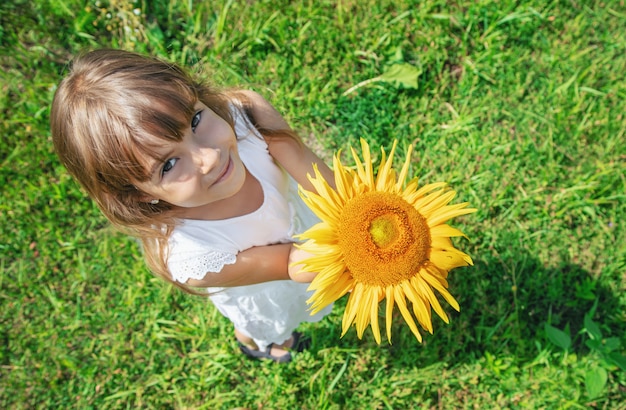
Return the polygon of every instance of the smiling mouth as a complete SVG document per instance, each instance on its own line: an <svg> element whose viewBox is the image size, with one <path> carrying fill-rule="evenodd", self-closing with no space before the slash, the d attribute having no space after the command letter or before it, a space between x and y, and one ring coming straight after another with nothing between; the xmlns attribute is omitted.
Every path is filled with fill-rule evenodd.
<svg viewBox="0 0 626 410"><path fill-rule="evenodd" d="M215 183L221 182L223 180L227 178L230 174L233 167L233 162L229 155L228 161L225 168L224 169L215 181Z"/></svg>

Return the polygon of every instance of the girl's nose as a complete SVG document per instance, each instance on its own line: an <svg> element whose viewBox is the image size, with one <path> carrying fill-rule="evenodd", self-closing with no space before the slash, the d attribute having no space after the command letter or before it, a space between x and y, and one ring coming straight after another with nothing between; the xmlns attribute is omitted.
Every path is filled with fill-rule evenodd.
<svg viewBox="0 0 626 410"><path fill-rule="evenodd" d="M194 160L199 170L204 174L208 173L219 164L219 154L216 150L209 148L203 148L195 151Z"/></svg>

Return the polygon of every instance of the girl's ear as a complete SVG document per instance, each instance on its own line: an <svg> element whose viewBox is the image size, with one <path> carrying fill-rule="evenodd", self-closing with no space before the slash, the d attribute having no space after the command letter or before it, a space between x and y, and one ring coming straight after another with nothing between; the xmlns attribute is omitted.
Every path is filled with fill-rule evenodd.
<svg viewBox="0 0 626 410"><path fill-rule="evenodd" d="M159 199L149 195L145 194L138 189L137 187L133 186L134 190L137 191L137 194L140 202L151 203L149 204L155 205L159 203Z"/></svg>
<svg viewBox="0 0 626 410"><path fill-rule="evenodd" d="M142 202L149 203L153 205L154 205L158 204L160 200L159 199L152 196L146 195L147 194L142 194L139 198L140 201Z"/></svg>

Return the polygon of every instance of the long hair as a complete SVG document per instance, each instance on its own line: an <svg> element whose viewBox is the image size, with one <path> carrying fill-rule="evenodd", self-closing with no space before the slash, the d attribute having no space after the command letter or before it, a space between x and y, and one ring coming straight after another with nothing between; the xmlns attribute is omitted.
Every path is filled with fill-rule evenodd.
<svg viewBox="0 0 626 410"><path fill-rule="evenodd" d="M104 49L90 52L77 57L71 64L69 73L61 82L54 96L50 116L51 130L55 149L62 163L94 200L105 216L118 228L141 239L146 263L156 275L186 291L196 293L188 287L172 280L167 267L167 240L177 222L170 204L163 202L156 204L147 203L143 194L132 183L147 181L150 177L146 159L158 157L153 147L163 142L180 141L192 118L196 102L200 101L233 126L229 103L240 100L247 115L251 113L245 106L245 99L235 91L221 91L194 79L177 65L140 54L119 50ZM260 130L264 135L298 137L288 130Z"/></svg>

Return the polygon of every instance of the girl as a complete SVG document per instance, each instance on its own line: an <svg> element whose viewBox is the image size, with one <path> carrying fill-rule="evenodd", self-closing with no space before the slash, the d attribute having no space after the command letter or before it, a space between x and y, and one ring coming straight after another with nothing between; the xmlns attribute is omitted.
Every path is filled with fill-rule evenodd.
<svg viewBox="0 0 626 410"><path fill-rule="evenodd" d="M306 257L292 246L292 236L316 222L315 217L298 198L296 181L308 190L314 189L306 177L315 163L330 182L333 178L330 169L303 144L277 111L257 93L241 90L220 91L193 79L179 67L160 60L121 50L97 50L76 58L68 75L58 87L51 107L51 128L55 148L63 164L85 189L112 223L141 239L147 263L154 273L178 287L191 293L201 293L193 288L207 288L210 298L220 312L233 322L241 351L248 356L283 362L291 360L290 350L300 351L306 343L294 329L303 321L316 322L329 313L331 307L312 317L307 310L307 285L316 273L298 271L292 264Z"/></svg>

